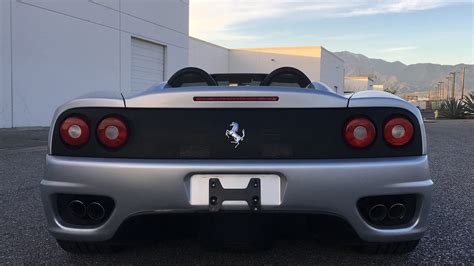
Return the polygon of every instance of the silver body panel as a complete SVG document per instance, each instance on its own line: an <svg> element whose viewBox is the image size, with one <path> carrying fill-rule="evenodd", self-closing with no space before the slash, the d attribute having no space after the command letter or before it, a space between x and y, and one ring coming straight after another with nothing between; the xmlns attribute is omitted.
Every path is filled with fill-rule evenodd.
<svg viewBox="0 0 474 266"><path fill-rule="evenodd" d="M229 174L234 176L253 174L267 175L280 178L278 187L273 179L267 185L276 187L280 200L277 205L273 198L261 207L264 212L327 213L337 215L347 220L363 240L375 242L389 242L419 239L427 229L427 219L431 201L432 182L430 178L426 148L426 138L423 121L418 109L404 100L387 93L375 92L362 92L344 97L324 89L309 89L266 87L217 87L167 88L166 83L162 83L141 94L132 96L112 95L95 96L74 100L58 108L53 119L51 132L60 114L69 109L80 107L153 108L345 108L368 107L399 107L411 112L418 118L422 132L423 155L413 157L364 159L316 160L228 160L170 160L63 157L51 155L52 131L50 135L45 176L41 183L42 198L48 222L48 229L55 238L78 241L105 241L111 238L124 220L134 215L146 213L195 212L208 210L208 206L200 204L208 191L199 192L199 184L193 182L192 177L198 175ZM420 194L421 204L416 211L415 219L406 227L394 229L380 229L370 226L357 212L356 201L362 197L376 195L405 194ZM116 206L109 219L97 228L83 228L71 226L62 223L52 199L55 193L104 195L114 198ZM194 96L279 96L279 102L193 102Z"/></svg>
<svg viewBox="0 0 474 266"><path fill-rule="evenodd" d="M68 110L73 108L90 107L106 107L123 108L125 107L125 103L124 99L120 93L109 92L107 91L105 92L97 92L93 94L89 94L79 98L70 101L58 107L55 112L52 120L48 137L48 154L52 153L51 152L51 147L53 131L50 129L54 128L58 118L62 113Z"/></svg>
<svg viewBox="0 0 474 266"><path fill-rule="evenodd" d="M238 87L211 87L166 88L166 83L161 83L144 92L134 95L124 97L119 93L104 92L93 95L87 95L81 98L75 99L59 107L54 114L50 128L54 128L56 121L60 114L69 109L84 107L105 107L128 108L329 108L374 107L399 107L410 111L416 116L422 129L423 154L426 154L426 137L423 120L421 113L415 106L392 94L378 91L366 91L358 92L349 96L342 96L326 89L309 89L277 87L260 87L256 86ZM196 102L192 100L197 96L279 96L279 102ZM312 86L327 88L324 84L317 82L313 82ZM49 132L49 139L48 152L51 148L52 132Z"/></svg>
<svg viewBox="0 0 474 266"><path fill-rule="evenodd" d="M42 197L45 207L49 230L55 238L80 241L104 241L110 239L124 220L130 216L146 213L194 212L209 210L207 205L192 205L190 195L190 177L196 174L210 174L215 173L226 174L274 174L280 176L285 183L281 187L281 204L276 206L262 206L262 211L308 213L328 213L342 217L348 221L363 240L381 242L419 239L427 228L427 218L431 200L432 182L429 177L427 156L399 158L340 160L278 161L211 161L106 159L48 156L45 178L41 182ZM422 196L422 203L416 213L416 218L408 227L396 229L378 229L367 224L358 212L355 203L359 198L372 195L404 194L416 193ZM81 229L67 226L60 222L52 200L52 195L57 192L76 194L93 194L110 196L115 200L116 206L110 218L102 225L96 228Z"/></svg>
<svg viewBox="0 0 474 266"><path fill-rule="evenodd" d="M238 87L197 87L169 88L152 90L148 93L130 97L125 99L127 108L212 108L328 108L347 107L348 99L344 97L331 92L320 90L303 88L267 87L252 86ZM192 97L202 97L205 96L278 96L280 101L272 102L195 102Z"/></svg>
<svg viewBox="0 0 474 266"><path fill-rule="evenodd" d="M396 107L405 109L409 111L414 114L417 118L420 125L422 136L422 153L427 155L426 133L422 116L420 110L416 107L397 96L386 92L376 91L362 91L356 93L350 97L348 105L349 108L364 107Z"/></svg>

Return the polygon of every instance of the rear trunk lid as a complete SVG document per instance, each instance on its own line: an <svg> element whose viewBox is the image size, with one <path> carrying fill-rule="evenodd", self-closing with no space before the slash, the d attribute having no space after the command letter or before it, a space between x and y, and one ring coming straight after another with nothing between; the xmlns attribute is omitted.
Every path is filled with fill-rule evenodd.
<svg viewBox="0 0 474 266"><path fill-rule="evenodd" d="M135 108L343 108L347 107L348 102L348 98L342 96L331 92L309 88L279 87L247 86L238 86L234 87L224 86L203 86L201 87L192 87L152 89L141 94L129 96L125 96L125 101L126 107ZM278 100L266 101L239 100L231 101L197 101L195 97L276 97Z"/></svg>

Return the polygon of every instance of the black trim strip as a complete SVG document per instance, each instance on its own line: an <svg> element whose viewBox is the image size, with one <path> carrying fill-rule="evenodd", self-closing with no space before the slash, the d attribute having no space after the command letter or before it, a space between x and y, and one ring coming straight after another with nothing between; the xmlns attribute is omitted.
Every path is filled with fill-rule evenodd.
<svg viewBox="0 0 474 266"><path fill-rule="evenodd" d="M152 159L281 159L337 159L417 156L422 155L422 140L421 131L417 118L411 112L401 108L383 107L361 108L251 108L244 109L232 108L215 109L209 108L190 109L154 108L91 108L71 109L60 115L54 129L52 140L52 155L87 157ZM118 149L106 148L100 144L94 134L101 119L110 115L119 115L127 123L130 135L126 145ZM343 137L343 129L346 121L355 116L365 116L375 123L376 135L374 143L363 149L355 149L346 144ZM59 128L63 120L72 115L80 115L87 118L92 133L89 142L79 148L66 145L59 137ZM407 145L400 147L393 147L387 144L383 138L383 124L395 115L407 118L414 126L414 137ZM244 141L240 141L237 149L232 136L226 137L226 130L230 130L232 121L239 124L238 135L242 136L245 129Z"/></svg>

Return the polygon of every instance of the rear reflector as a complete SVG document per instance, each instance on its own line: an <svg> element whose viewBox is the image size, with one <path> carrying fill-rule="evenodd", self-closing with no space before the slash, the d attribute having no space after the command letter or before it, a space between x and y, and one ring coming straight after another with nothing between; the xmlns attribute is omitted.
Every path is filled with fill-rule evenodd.
<svg viewBox="0 0 474 266"><path fill-rule="evenodd" d="M246 97L234 97L222 96L224 97L218 96L220 97L193 97L194 101L278 101L280 97L274 96L266 96Z"/></svg>

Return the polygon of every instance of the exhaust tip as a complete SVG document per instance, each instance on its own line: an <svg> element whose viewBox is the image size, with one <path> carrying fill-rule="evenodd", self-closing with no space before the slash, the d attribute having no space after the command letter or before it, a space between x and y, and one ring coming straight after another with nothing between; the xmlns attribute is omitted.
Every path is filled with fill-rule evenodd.
<svg viewBox="0 0 474 266"><path fill-rule="evenodd" d="M387 215L387 210L386 206L381 204L377 204L370 208L369 213L369 218L374 221L382 221Z"/></svg>
<svg viewBox="0 0 474 266"><path fill-rule="evenodd" d="M68 209L71 214L76 217L82 218L83 217L86 215L86 207L84 203L82 201L78 200L72 200L68 205Z"/></svg>
<svg viewBox="0 0 474 266"><path fill-rule="evenodd" d="M405 215L406 211L406 208L404 204L400 203L394 203L389 209L388 214L390 219L403 219Z"/></svg>
<svg viewBox="0 0 474 266"><path fill-rule="evenodd" d="M87 213L88 217L94 220L98 221L103 219L105 215L105 210L103 206L100 203L96 202L91 202L87 207Z"/></svg>

